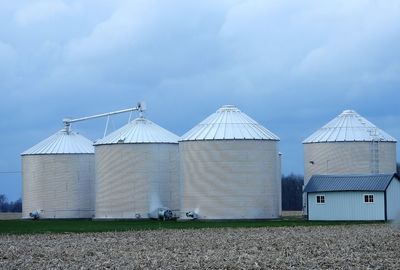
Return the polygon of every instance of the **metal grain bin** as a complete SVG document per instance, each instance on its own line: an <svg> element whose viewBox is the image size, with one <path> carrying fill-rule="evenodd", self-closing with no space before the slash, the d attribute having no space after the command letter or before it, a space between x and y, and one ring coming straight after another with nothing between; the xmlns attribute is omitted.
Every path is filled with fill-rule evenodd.
<svg viewBox="0 0 400 270"><path fill-rule="evenodd" d="M352 110L345 110L338 116L303 141L304 147L305 186L311 177L311 176L321 174L325 175L342 174L390 174L396 172L396 140L391 136Z"/></svg>
<svg viewBox="0 0 400 270"><path fill-rule="evenodd" d="M396 172L396 140L392 137L352 110L345 110L341 114L303 141L304 147L305 184L306 184L312 175L321 174L339 174L392 173Z"/></svg>
<svg viewBox="0 0 400 270"><path fill-rule="evenodd" d="M281 194L280 161L278 149L279 138L274 134L259 124L234 106L227 105L222 107L183 136L179 143L181 166L181 196L182 218L219 219L259 219L278 218L281 213Z"/></svg>
<svg viewBox="0 0 400 270"><path fill-rule="evenodd" d="M96 189L95 218L104 219L114 219L149 218L151 213L163 207L173 210L179 209L179 180L178 167L179 163L178 142L178 137L147 119L140 117L95 143Z"/></svg>
<svg viewBox="0 0 400 270"><path fill-rule="evenodd" d="M74 132L63 129L33 147L22 153L23 201L23 218L30 218L30 213L37 212L41 218L91 218L94 213L94 149L90 140Z"/></svg>

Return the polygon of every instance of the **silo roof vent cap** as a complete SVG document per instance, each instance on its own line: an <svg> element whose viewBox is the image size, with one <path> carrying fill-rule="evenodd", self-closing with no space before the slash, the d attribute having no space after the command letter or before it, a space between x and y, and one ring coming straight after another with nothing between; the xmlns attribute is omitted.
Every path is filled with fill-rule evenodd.
<svg viewBox="0 0 400 270"><path fill-rule="evenodd" d="M349 114L353 115L357 114L356 111L352 110L347 109L349 110L344 110L342 113L342 115L351 115Z"/></svg>
<svg viewBox="0 0 400 270"><path fill-rule="evenodd" d="M218 108L217 112L230 112L228 111L235 112L240 112L240 111L236 106L232 105L223 105L219 110Z"/></svg>

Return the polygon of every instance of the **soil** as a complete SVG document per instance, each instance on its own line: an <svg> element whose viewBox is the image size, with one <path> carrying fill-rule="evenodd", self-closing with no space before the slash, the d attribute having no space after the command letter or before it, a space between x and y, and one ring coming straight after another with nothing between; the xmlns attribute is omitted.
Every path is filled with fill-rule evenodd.
<svg viewBox="0 0 400 270"><path fill-rule="evenodd" d="M0 235L0 268L5 269L91 269L95 268L106 269L176 269L372 269L400 269L400 228L389 224L369 224L365 225L353 225L310 227L231 229L165 230L105 233L13 235Z"/></svg>

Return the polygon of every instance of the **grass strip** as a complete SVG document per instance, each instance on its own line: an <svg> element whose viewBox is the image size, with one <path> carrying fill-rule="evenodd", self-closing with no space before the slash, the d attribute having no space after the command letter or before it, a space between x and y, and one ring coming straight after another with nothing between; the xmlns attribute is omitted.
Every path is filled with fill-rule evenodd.
<svg viewBox="0 0 400 270"><path fill-rule="evenodd" d="M380 223L385 222L357 221L311 221L295 218L288 218L277 220L235 220L213 221L201 221L197 220L189 221L171 221L141 220L39 220L35 221L29 220L6 220L0 221L0 234L26 234L49 233L79 233L102 232L129 231L149 230L172 229L191 229L214 228L256 228L279 227L314 226L345 225Z"/></svg>

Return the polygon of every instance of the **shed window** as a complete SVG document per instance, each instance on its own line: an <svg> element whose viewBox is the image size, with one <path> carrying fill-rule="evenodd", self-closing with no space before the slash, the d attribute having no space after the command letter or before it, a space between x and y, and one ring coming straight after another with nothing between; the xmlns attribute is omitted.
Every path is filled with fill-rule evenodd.
<svg viewBox="0 0 400 270"><path fill-rule="evenodd" d="M325 195L316 195L316 203L319 204L325 204Z"/></svg>
<svg viewBox="0 0 400 270"><path fill-rule="evenodd" d="M364 203L373 203L374 201L374 195L372 194L365 194L364 197Z"/></svg>

